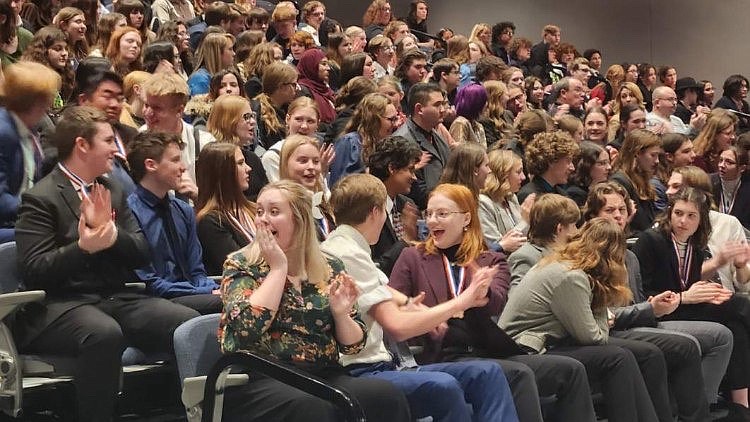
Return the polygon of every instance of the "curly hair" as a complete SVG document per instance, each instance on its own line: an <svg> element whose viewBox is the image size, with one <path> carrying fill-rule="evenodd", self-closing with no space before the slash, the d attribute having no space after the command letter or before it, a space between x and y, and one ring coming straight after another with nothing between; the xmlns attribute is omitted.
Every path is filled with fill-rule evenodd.
<svg viewBox="0 0 750 422"><path fill-rule="evenodd" d="M363 16L363 27L367 27L376 23L375 21L380 10L391 4L386 0L373 0L371 4L368 7ZM393 17L391 14L391 20Z"/></svg>
<svg viewBox="0 0 750 422"><path fill-rule="evenodd" d="M40 63L55 71L60 75L62 83L60 91L61 98L66 102L72 94L75 88L75 75L72 69L70 61L66 61L64 69L59 69L50 63L47 52L56 42L64 42L67 46L67 35L57 27L51 25L42 28L38 30L24 52L22 58L24 60Z"/></svg>
<svg viewBox="0 0 750 422"><path fill-rule="evenodd" d="M243 79L247 80L253 77L262 78L267 67L276 62L274 55L274 48L281 48L278 44L270 42L264 42L254 46L243 63L244 72Z"/></svg>
<svg viewBox="0 0 750 422"><path fill-rule="evenodd" d="M370 174L385 182L394 172L416 164L420 159L422 152L417 144L401 136L390 136L375 144L372 152L365 161Z"/></svg>
<svg viewBox="0 0 750 422"><path fill-rule="evenodd" d="M525 156L528 172L535 176L539 176L548 170L551 164L563 158L569 157L573 159L579 154L579 146L568 133L559 130L554 132L548 132L538 133L526 147L525 152Z"/></svg>
<svg viewBox="0 0 750 422"><path fill-rule="evenodd" d="M630 201L630 197L626 189L618 183L609 181L605 182L601 182L590 188L585 205L582 209L582 219L586 221L597 217L607 203L605 195L615 194L622 197L627 210L627 216L631 215L635 212L633 205Z"/></svg>
<svg viewBox="0 0 750 422"><path fill-rule="evenodd" d="M540 267L553 262L564 262L568 264L571 270L582 270L589 278L592 292L591 309L595 311L600 311L609 306L621 306L626 304L632 299L632 293L628 286L627 273L624 263L626 246L624 233L614 221L608 218L598 217L586 222L572 240L549 256L542 259L539 264Z"/></svg>

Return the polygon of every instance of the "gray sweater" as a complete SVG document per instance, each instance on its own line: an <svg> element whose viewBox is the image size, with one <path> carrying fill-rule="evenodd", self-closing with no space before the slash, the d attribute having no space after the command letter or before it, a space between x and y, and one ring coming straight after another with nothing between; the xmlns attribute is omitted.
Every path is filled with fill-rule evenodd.
<svg viewBox="0 0 750 422"><path fill-rule="evenodd" d="M549 347L563 340L570 338L576 343L582 345L597 345L607 343L609 331L606 308L594 314L590 306L592 294L588 277L582 270L570 270L566 264L554 262L542 267L535 266L526 275L522 283L512 290L508 302L499 319L498 325L518 343L542 353Z"/></svg>

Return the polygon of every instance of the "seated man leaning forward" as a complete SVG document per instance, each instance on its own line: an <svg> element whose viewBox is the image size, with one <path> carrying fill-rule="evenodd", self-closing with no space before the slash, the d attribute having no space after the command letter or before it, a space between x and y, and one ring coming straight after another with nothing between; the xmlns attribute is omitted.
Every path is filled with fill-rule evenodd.
<svg viewBox="0 0 750 422"><path fill-rule="evenodd" d="M187 306L204 314L221 312L221 303L217 283L207 276L202 260L202 249L198 238L194 211L187 203L174 197L173 193L180 185L186 167L181 157L182 141L177 134L147 132L138 134L129 147L128 160L134 180L138 185L127 201L150 246L150 264L136 271L140 279L145 282L150 293Z"/></svg>
<svg viewBox="0 0 750 422"><path fill-rule="evenodd" d="M16 232L20 272L28 289L45 289L47 296L43 302L31 304L17 315L16 337L21 353L68 355L74 359L74 383L78 413L76 421L110 421L112 417L120 380L122 352L128 343L146 352L171 352L174 328L199 314L193 310L169 301L126 290L125 283L137 280L134 270L147 264L149 251L147 241L128 207L122 189L114 180L103 176L111 170L117 150L111 125L102 111L89 107L71 107L64 112L56 128L55 136L61 162L53 171L22 196Z"/></svg>

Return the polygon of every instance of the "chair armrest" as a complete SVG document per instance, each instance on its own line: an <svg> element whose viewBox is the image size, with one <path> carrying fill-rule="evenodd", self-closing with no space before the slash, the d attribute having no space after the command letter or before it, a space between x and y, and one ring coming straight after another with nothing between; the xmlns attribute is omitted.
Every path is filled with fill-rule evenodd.
<svg viewBox="0 0 750 422"><path fill-rule="evenodd" d="M4 318L11 313L21 305L32 302L39 302L45 298L46 294L43 290L34 290L30 291L24 291L0 294L0 319Z"/></svg>
<svg viewBox="0 0 750 422"><path fill-rule="evenodd" d="M215 410L215 394L223 392L225 378L232 367L242 367L252 372L256 372L272 378L334 404L342 410L347 422L358 422L365 421L364 413L358 401L347 393L335 386L329 384L324 380L293 367L268 358L247 352L224 355L213 367L207 377L204 393L202 422L210 422L216 420Z"/></svg>
<svg viewBox="0 0 750 422"><path fill-rule="evenodd" d="M204 399L204 392L207 376L198 376L196 377L189 377L184 379L181 397L184 407L188 408L199 405ZM226 380L225 387L232 387L246 385L249 380L249 376L246 374L229 374Z"/></svg>
<svg viewBox="0 0 750 422"><path fill-rule="evenodd" d="M130 283L125 283L125 288L126 290L135 292L142 293L146 291L146 283L144 282L128 282Z"/></svg>

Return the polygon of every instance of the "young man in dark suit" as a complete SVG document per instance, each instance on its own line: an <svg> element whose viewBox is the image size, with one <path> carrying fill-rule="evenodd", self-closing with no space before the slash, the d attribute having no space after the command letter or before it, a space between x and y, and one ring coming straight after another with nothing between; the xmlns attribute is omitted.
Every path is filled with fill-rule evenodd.
<svg viewBox="0 0 750 422"><path fill-rule="evenodd" d="M103 111L89 107L72 107L65 111L57 126L55 136L61 162L53 171L22 196L16 233L20 269L27 289L46 289L45 301L27 306L17 317L16 335L20 350L25 353L51 354L69 356L75 360L74 377L79 421L111 421L119 383L122 353L126 345L133 345L147 352L168 352L172 350L172 335L175 328L185 321L199 315L196 311L170 301L127 290L124 283L137 280L133 270L148 263L148 244L126 202L126 198L116 180L102 176L111 171L117 150L111 125Z"/></svg>
<svg viewBox="0 0 750 422"><path fill-rule="evenodd" d="M404 137L396 136L391 136L376 144L367 164L369 173L381 180L385 185L387 193L386 207L388 214L378 240L376 244L372 246L372 254L373 260L386 275L390 275L391 271L403 248L407 246L409 241L418 241L417 222L420 213L413 202L405 195L410 192L412 184L416 180L415 167L421 156L421 152L418 146Z"/></svg>

